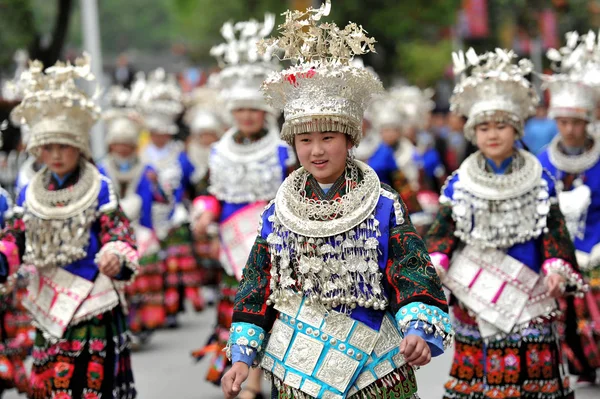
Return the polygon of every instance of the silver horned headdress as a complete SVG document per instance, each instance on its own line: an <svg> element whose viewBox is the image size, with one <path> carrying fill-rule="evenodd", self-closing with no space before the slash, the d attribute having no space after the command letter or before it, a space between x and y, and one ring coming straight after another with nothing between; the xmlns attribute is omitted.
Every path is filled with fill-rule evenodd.
<svg viewBox="0 0 600 399"><path fill-rule="evenodd" d="M210 81L211 85L221 89L221 97L230 111L243 108L259 109L269 112L275 112L266 102L260 90L260 86L268 74L279 69L279 64L272 56L270 52L259 54L257 47L258 42L269 35L275 26L275 15L266 13L264 22L259 22L253 19L248 21L234 23L230 22L225 23L221 29L221 33L227 42L213 47L210 52L218 61L223 70Z"/></svg>
<svg viewBox="0 0 600 399"><path fill-rule="evenodd" d="M142 73L136 74L136 79L132 85L132 95L136 98L137 108L144 118L144 122L148 129L155 132L175 135L179 131L176 122L183 109L182 100L182 92L173 74L168 74L161 68L149 73L147 79Z"/></svg>
<svg viewBox="0 0 600 399"><path fill-rule="evenodd" d="M493 52L488 52L479 56L472 48L465 53L461 52L453 53L454 74L459 77L450 101L452 111L469 118L465 126L465 136L472 141L475 135L474 130L478 124L491 121L500 121L508 123L514 127L519 137L523 134L524 121L534 113L539 100L538 96L527 77L533 70L533 64L527 59L521 59L517 64L513 63L516 56L512 50L497 49Z"/></svg>
<svg viewBox="0 0 600 399"><path fill-rule="evenodd" d="M136 111L137 99L134 91L115 85L108 92L106 98L110 107L102 113L102 118L106 124L106 135L105 140L108 145L120 143L121 144L127 144L137 146L140 133L143 128L142 116Z"/></svg>
<svg viewBox="0 0 600 399"><path fill-rule="evenodd" d="M599 97L598 88L600 84L600 46L594 33L591 31L581 36L576 32L570 32L566 34L566 45L559 49L549 49L546 56L552 61L552 67L556 73L551 75L541 75L544 82L544 88L550 91L550 101L549 114L551 118L562 117L573 117L589 121L594 120L594 111Z"/></svg>
<svg viewBox="0 0 600 399"><path fill-rule="evenodd" d="M95 79L91 72L90 59L89 55L85 54L82 58L77 58L74 65L70 63L57 62L54 66L44 69L43 64L38 61L31 62L28 69L22 72L20 76L20 83L23 90L23 98L21 102L11 113L11 120L17 125L26 125L30 130L30 138L27 145L27 150L37 156L41 146L48 144L66 144L78 148L85 157L91 158L89 138L90 129L98 118L101 110L96 103L96 96L90 98L86 92L77 86L76 81L80 79L91 81Z"/></svg>
<svg viewBox="0 0 600 399"><path fill-rule="evenodd" d="M284 14L286 18L285 22L279 26L280 37L262 41L259 46L260 51L268 52L276 48L283 49L283 60L292 60L295 65L281 72L271 74L264 82L262 88L268 101L273 107L283 110L285 119L281 134L282 138L292 145L296 134L317 131L332 131L345 133L350 136L354 144L358 145L362 136L362 124L363 114L373 95L384 91L381 82L367 69L355 66L350 63L354 56L374 51L375 40L367 36L363 28L351 22L342 30L334 23L318 23L323 16L329 15L332 3L328 0L318 10L310 8L304 12L287 10Z"/></svg>

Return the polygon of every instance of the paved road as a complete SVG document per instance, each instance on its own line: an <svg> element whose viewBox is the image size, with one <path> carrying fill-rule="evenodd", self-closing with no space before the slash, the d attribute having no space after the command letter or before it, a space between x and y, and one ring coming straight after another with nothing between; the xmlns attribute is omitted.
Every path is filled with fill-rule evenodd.
<svg viewBox="0 0 600 399"><path fill-rule="evenodd" d="M214 311L210 310L200 314L186 314L182 319L182 327L177 330L157 332L146 350L133 354L134 371L140 399L221 399L222 395L219 389L205 382L204 377L207 367L205 363L193 365L189 352L203 344L209 334L214 317ZM419 382L419 393L422 399L440 399L442 394L442 385L446 378L450 365L450 356L444 356L433 360L430 365L418 371L417 375ZM596 390L581 390L576 394L577 399L596 399L600 397L600 387ZM12 392L5 395L4 399L23 399ZM269 389L265 386L265 392Z"/></svg>

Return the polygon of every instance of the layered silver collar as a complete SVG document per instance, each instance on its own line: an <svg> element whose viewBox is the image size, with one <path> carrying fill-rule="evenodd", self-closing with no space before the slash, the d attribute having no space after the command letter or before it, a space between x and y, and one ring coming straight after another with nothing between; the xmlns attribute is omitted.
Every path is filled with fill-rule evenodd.
<svg viewBox="0 0 600 399"><path fill-rule="evenodd" d="M464 242L482 248L508 248L518 243L522 243L539 237L546 228L547 217L550 207L550 201L547 183L542 177L543 169L538 160L530 153L520 150L515 153L512 173L501 175L489 172L485 168L486 160L479 151L465 160L457 172L460 179L453 185L454 193L451 202L456 228L455 235Z"/></svg>
<svg viewBox="0 0 600 399"><path fill-rule="evenodd" d="M380 193L380 182L374 170L361 161L354 161L349 163L346 174L347 184L358 181L359 169L363 177L356 187L348 190L340 199L328 200L315 200L304 195L309 172L302 168L292 173L285 181L278 192L275 200L277 217L286 228L295 233L311 237L328 237L343 233L357 226L372 214L378 202Z"/></svg>
<svg viewBox="0 0 600 399"><path fill-rule="evenodd" d="M235 129L230 129L216 145L210 157L209 164L210 171L209 176L210 181L209 192L214 195L220 200L232 203L250 203L260 201L268 201L274 198L284 177L284 173L279 160L279 147L282 143L277 129L271 127L266 136L257 141L247 144L236 143L234 139Z"/></svg>
<svg viewBox="0 0 600 399"><path fill-rule="evenodd" d="M550 142L548 149L549 160L556 168L567 173L574 174L582 173L597 164L600 159L600 140L592 137L593 143L592 147L580 155L574 155L572 156L564 154L559 147L561 139L559 134Z"/></svg>
<svg viewBox="0 0 600 399"><path fill-rule="evenodd" d="M25 232L25 247L24 262L40 268L65 266L86 256L91 232L91 227L97 218L98 197L101 186L102 177L96 168L88 162L83 162L80 167L80 173L79 180L74 185L64 189L53 191L46 188L50 173L46 167L39 171L33 178L27 190L23 220L26 227Z"/></svg>

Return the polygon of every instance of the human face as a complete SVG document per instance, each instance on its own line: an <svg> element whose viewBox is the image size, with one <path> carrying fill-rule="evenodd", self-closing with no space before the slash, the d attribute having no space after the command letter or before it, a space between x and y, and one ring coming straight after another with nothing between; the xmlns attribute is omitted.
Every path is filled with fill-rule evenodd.
<svg viewBox="0 0 600 399"><path fill-rule="evenodd" d="M208 147L219 140L218 136L216 132L211 132L206 131L201 134L197 136L196 141L198 144L204 147Z"/></svg>
<svg viewBox="0 0 600 399"><path fill-rule="evenodd" d="M351 142L345 134L338 132L310 132L296 135L294 139L295 148L301 165L321 184L329 184L333 183L341 176L345 169L348 151L352 146Z"/></svg>
<svg viewBox="0 0 600 399"><path fill-rule="evenodd" d="M417 142L417 138L418 130L416 127L412 126L408 126L404 128L403 132L403 136L408 139L408 140L414 144L418 143Z"/></svg>
<svg viewBox="0 0 600 399"><path fill-rule="evenodd" d="M132 156L135 152L136 148L136 146L130 144L120 143L114 143L109 146L109 149L110 153L113 153L122 158L128 158Z"/></svg>
<svg viewBox="0 0 600 399"><path fill-rule="evenodd" d="M493 161L496 165L500 165L505 160L512 156L514 149L514 144L516 137L515 129L509 124L501 122L485 122L475 126L476 144L485 157Z"/></svg>
<svg viewBox="0 0 600 399"><path fill-rule="evenodd" d="M398 142L400 140L401 134L400 130L398 128L389 126L385 126L380 129L380 133L382 141L386 144L390 146L395 146Z"/></svg>
<svg viewBox="0 0 600 399"><path fill-rule="evenodd" d="M587 122L583 119L568 117L557 117L556 121L561 137L561 141L565 146L575 148L580 148L585 145L586 137L586 132Z"/></svg>
<svg viewBox="0 0 600 399"><path fill-rule="evenodd" d="M80 150L72 146L64 144L48 144L41 147L41 157L42 161L48 168L51 171L62 178L76 169L80 158Z"/></svg>
<svg viewBox="0 0 600 399"><path fill-rule="evenodd" d="M266 112L261 110L247 108L243 108L232 111L236 126L239 131L246 137L251 137L257 134L264 128Z"/></svg>
<svg viewBox="0 0 600 399"><path fill-rule="evenodd" d="M165 147L171 140L172 139L172 135L165 133L155 132L151 132L151 133L150 137L152 142L156 147L161 148Z"/></svg>

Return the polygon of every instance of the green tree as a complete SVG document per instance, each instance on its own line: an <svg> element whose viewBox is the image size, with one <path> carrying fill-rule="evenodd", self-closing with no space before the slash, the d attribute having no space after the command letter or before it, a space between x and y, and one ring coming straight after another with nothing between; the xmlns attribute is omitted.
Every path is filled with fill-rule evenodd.
<svg viewBox="0 0 600 399"><path fill-rule="evenodd" d="M46 65L54 64L60 57L69 29L69 23L72 10L73 0L44 1L40 0L0 0L0 69L9 68L12 62L12 56L17 49L27 49L31 57L41 60ZM43 15L44 24L39 24L39 18ZM44 31L40 27L48 29Z"/></svg>
<svg viewBox="0 0 600 399"><path fill-rule="evenodd" d="M254 18L261 20L266 12L275 13L278 17L278 22L282 21L280 14L287 9L287 3L280 0L197 0L173 0L171 4L176 23L177 38L187 46L191 58L197 62L214 62L209 55L210 48L214 45L221 43L223 39L220 34L220 29L225 21L240 21Z"/></svg>

